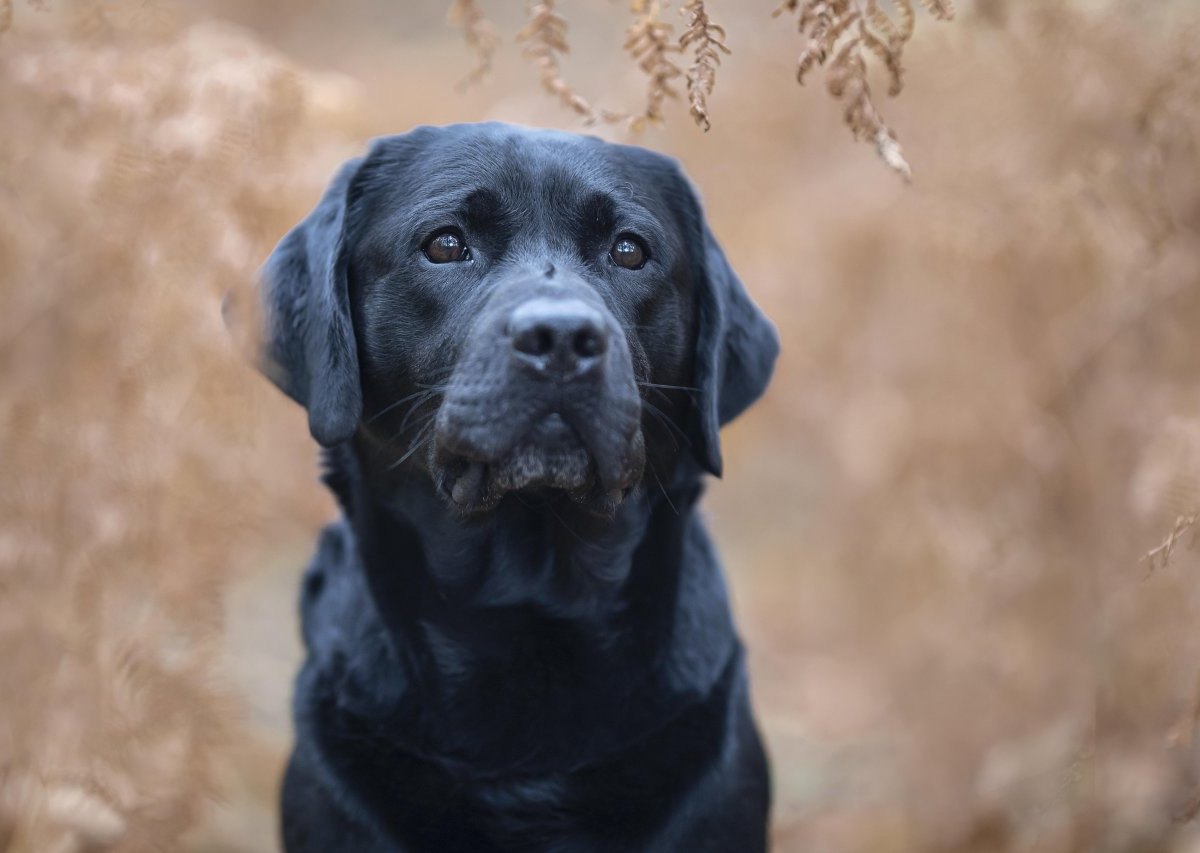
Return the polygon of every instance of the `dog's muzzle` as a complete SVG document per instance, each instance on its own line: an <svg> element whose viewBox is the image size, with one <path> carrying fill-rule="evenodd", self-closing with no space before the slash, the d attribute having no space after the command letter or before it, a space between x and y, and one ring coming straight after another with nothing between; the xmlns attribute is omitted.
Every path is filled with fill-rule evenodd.
<svg viewBox="0 0 1200 853"><path fill-rule="evenodd" d="M641 403L624 334L615 317L590 289L560 287L499 292L469 335L438 413L432 467L442 495L466 513L492 509L507 493L524 490L560 490L577 502L603 513L611 513L641 476L645 453L640 429Z"/></svg>

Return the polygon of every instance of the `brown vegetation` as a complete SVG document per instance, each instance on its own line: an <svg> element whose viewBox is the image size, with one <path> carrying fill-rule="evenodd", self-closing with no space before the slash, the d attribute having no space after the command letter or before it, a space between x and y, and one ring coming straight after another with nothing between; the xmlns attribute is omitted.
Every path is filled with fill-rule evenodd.
<svg viewBox="0 0 1200 853"><path fill-rule="evenodd" d="M798 60L797 80L802 84L813 66L827 67L827 89L832 96L845 104L844 119L855 138L872 141L884 163L909 180L912 173L892 129L885 123L876 106L868 78L868 58L875 57L888 74L890 97L902 90L902 52L914 33L916 15L911 0L893 0L897 22L874 0L787 0L774 14L795 13L805 45ZM663 122L665 101L679 97L672 81L683 73L673 55L688 51L694 59L686 75L689 111L697 125L707 131L712 127L707 101L714 88L722 54L730 54L725 29L711 20L704 0L685 0L679 12L688 19L683 32L676 40L673 25L663 17L671 0L630 0L635 22L627 29L624 47L648 79L645 108L633 114L605 109L601 115L609 122L627 121L633 131L642 131L648 124ZM530 20L517 36L526 56L537 64L543 88L590 124L597 119L590 102L563 78L560 57L569 52L566 20L556 9L555 0L530 4ZM477 59L470 79L478 81L491 67L498 37L473 0L454 0L449 19L460 26ZM938 20L949 20L955 13L949 0L921 0L923 6Z"/></svg>
<svg viewBox="0 0 1200 853"><path fill-rule="evenodd" d="M544 89L564 105L579 114L588 125L596 119L590 103L572 87L562 76L559 57L569 52L566 38L567 26L565 19L556 11L555 0L544 0L540 3L531 4L529 21L517 36L518 42L524 43L524 54L538 66L541 83Z"/></svg>
<svg viewBox="0 0 1200 853"><path fill-rule="evenodd" d="M476 58L475 65L463 81L467 84L478 83L485 79L492 69L495 52L500 42L498 34L479 8L476 0L454 0L448 13L448 23L462 29L466 41Z"/></svg>
<svg viewBox="0 0 1200 853"><path fill-rule="evenodd" d="M638 139L682 158L737 269L780 327L785 353L768 399L725 434L728 473L706 504L728 566L777 779L776 841L779 851L1185 851L1199 845L1200 753L1196 730L1200 673L1200 555L1189 547L1200 505L1200 65L1191 3L964 3L954 27L917 27L902 46L909 89L888 114L920 172L911 187L883 179L806 92L779 83L796 34L764 23L763 8L707 0L737 52L713 91L697 71L701 114L719 116L705 135L680 122L650 123ZM0 50L0 534L0 850L257 851L273 847L274 787L287 736L287 689L297 657L293 605L299 567L330 505L319 487L303 416L242 362L220 321L220 294L249 280L274 241L307 210L336 164L373 135L427 122L497 118L544 125L573 119L529 92L528 67L496 50L485 83L450 97L468 66L437 2L427 24L388 32L378 22L399 4L133 3L38 11L19 3ZM612 7L571 6L572 65L554 38L538 37L564 77L618 105L646 97L647 77L611 48L629 22ZM495 3L495 33L522 23ZM627 123L596 124L596 132L626 139ZM827 51L827 84L841 48Z"/></svg>
<svg viewBox="0 0 1200 853"><path fill-rule="evenodd" d="M798 29L807 42L797 62L797 81L803 84L805 77L814 66L827 67L827 89L833 97L845 103L844 119L855 138L872 141L884 163L907 179L911 179L911 168L905 159L894 132L884 121L876 106L868 79L868 58L873 55L887 72L889 84L888 95L894 97L903 89L902 52L914 33L915 13L911 0L894 0L898 22L894 22L876 0L869 0L861 7L856 0L786 0L777 13L785 11L798 15ZM947 20L953 16L953 5L942 0L923 0L922 4L938 19Z"/></svg>
<svg viewBox="0 0 1200 853"><path fill-rule="evenodd" d="M679 41L680 49L692 52L694 60L686 75L689 100L689 108L694 121L706 131L712 128L708 110L708 100L715 86L716 70L720 63L722 54L731 53L725 42L727 34L721 26L712 22L702 0L689 0L684 5L682 11L688 18L686 29Z"/></svg>

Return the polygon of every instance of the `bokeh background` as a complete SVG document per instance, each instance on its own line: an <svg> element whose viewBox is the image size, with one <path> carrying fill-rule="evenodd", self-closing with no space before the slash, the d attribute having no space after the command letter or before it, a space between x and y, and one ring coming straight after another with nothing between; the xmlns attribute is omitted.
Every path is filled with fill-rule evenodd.
<svg viewBox="0 0 1200 853"><path fill-rule="evenodd" d="M782 851L1199 851L1200 560L1190 548L1200 501L1200 55L1191 0L974 0L950 24L919 17L903 94L880 102L916 173L907 186L849 135L818 77L803 89L792 78L800 37L767 3L709 0L732 49L718 75L709 134L694 127L682 103L636 140L682 159L736 268L780 328L785 351L769 396L725 433L728 475L711 487L705 504L728 568L776 780L775 849ZM0 49L0 851L159 851L242 853L276 849L276 787L289 742L288 695L299 652L294 604L299 574L319 525L333 514L302 414L247 365L220 319L221 294L246 287L275 240L310 208L333 169L373 136L424 124L489 118L578 129L577 118L546 97L511 39L525 14L517 2L482 3L505 40L483 85L458 89L474 60L440 1L18 0ZM560 7L570 24L566 77L602 107L636 105L644 83L621 48L625 3L575 0ZM624 140L620 125L593 129Z"/></svg>

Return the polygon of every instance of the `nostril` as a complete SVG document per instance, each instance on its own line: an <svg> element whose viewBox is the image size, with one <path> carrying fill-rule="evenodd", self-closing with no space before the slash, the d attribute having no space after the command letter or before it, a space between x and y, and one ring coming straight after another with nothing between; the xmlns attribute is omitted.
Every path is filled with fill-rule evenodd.
<svg viewBox="0 0 1200 853"><path fill-rule="evenodd" d="M606 338L598 327L588 326L577 331L572 338L572 347L576 355L581 358L592 358L600 355L606 350Z"/></svg>
<svg viewBox="0 0 1200 853"><path fill-rule="evenodd" d="M609 328L601 311L577 299L533 298L516 307L509 318L507 332L512 354L523 369L533 369L537 374L563 380L601 372L602 356L611 344Z"/></svg>
<svg viewBox="0 0 1200 853"><path fill-rule="evenodd" d="M520 352L531 356L542 357L550 354L555 349L555 336L553 330L546 325L537 324L522 330L513 337L513 348Z"/></svg>

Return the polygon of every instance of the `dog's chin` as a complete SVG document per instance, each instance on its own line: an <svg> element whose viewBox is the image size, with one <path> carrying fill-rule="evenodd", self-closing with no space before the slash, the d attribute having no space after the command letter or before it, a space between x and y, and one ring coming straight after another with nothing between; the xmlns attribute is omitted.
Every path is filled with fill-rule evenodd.
<svg viewBox="0 0 1200 853"><path fill-rule="evenodd" d="M556 414L551 414L510 450L494 459L473 458L447 450L443 441L437 444L431 466L439 494L454 508L467 516L491 511L508 495L525 495L533 502L542 499L565 499L596 515L611 516L632 490L640 471L627 470L619 483L606 488L597 475L595 460L577 434Z"/></svg>

